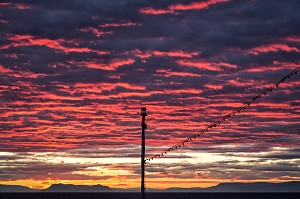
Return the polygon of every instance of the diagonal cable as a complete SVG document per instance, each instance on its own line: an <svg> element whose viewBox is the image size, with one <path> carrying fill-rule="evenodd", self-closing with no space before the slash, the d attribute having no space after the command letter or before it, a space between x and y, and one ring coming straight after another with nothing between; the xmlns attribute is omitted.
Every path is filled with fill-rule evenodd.
<svg viewBox="0 0 300 199"><path fill-rule="evenodd" d="M245 109L257 100L264 96L268 95L266 94L273 91L273 89L278 88L280 84L285 82L285 80L290 78L291 76L296 75L300 71L300 67L298 67L275 83L271 86L252 98L239 107L235 109L228 114L222 117L216 121L212 123L205 128L199 131L186 139L159 153L149 158L145 159L145 165L147 161L149 162L154 159L159 158L172 151L179 149L179 148L184 146L185 143L190 142L197 137L198 137L209 130L218 126L223 122L231 118Z"/></svg>

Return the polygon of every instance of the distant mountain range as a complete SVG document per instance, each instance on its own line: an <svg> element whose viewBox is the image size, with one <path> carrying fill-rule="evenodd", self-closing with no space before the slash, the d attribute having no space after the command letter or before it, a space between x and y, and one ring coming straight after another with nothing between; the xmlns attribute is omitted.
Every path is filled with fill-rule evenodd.
<svg viewBox="0 0 300 199"><path fill-rule="evenodd" d="M81 185L63 184L52 184L50 187L43 191L52 192L113 192L113 190L107 186L97 185L89 186L85 185Z"/></svg>
<svg viewBox="0 0 300 199"><path fill-rule="evenodd" d="M294 182L276 183L272 183L258 182L256 183L222 183L216 186L207 188L169 188L164 191L171 192L300 192L300 182Z"/></svg>
<svg viewBox="0 0 300 199"><path fill-rule="evenodd" d="M169 188L164 190L152 189L148 189L145 191L152 192L300 192L300 182L295 182L273 183L258 182L256 183L222 183L216 186L207 188ZM115 189L100 185L95 185L91 186L85 185L60 184L53 184L48 188L44 190L31 189L27 187L15 185L0 185L0 192L139 192L140 190L139 188L127 189Z"/></svg>
<svg viewBox="0 0 300 199"><path fill-rule="evenodd" d="M30 189L30 188L24 186L14 185L0 185L0 192L30 192L35 191L34 189Z"/></svg>

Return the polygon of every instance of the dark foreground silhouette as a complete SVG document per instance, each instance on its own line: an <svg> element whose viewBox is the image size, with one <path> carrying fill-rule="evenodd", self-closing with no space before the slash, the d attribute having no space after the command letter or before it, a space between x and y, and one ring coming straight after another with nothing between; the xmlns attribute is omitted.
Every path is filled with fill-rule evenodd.
<svg viewBox="0 0 300 199"><path fill-rule="evenodd" d="M216 186L207 188L169 188L165 190L151 189L146 189L146 192L232 192L256 192L254 193L261 192L300 192L300 182L270 183L259 182L257 183L222 183ZM48 188L44 190L37 190L31 189L27 187L12 185L0 185L0 192L139 192L140 190L139 188L131 189L116 189L110 188L106 186L98 185L89 186L85 185L60 184L53 184Z"/></svg>
<svg viewBox="0 0 300 199"><path fill-rule="evenodd" d="M183 193L174 193L163 192L157 193L151 192L153 193L146 193L146 199L299 199L300 193L193 193L189 192ZM136 193L126 192L118 193L114 192L110 193L67 193L68 192L61 193L55 192L57 193L47 192L36 192L30 193L0 193L0 198L3 199L140 199L140 193L134 192Z"/></svg>

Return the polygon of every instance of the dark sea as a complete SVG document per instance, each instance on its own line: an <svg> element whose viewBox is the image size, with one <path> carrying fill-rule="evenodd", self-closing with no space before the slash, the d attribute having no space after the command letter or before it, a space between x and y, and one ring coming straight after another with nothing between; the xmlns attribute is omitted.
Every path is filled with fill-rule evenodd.
<svg viewBox="0 0 300 199"><path fill-rule="evenodd" d="M300 199L300 193L184 193L147 193L145 199ZM90 193L42 193L0 193L0 199L140 199L140 193Z"/></svg>

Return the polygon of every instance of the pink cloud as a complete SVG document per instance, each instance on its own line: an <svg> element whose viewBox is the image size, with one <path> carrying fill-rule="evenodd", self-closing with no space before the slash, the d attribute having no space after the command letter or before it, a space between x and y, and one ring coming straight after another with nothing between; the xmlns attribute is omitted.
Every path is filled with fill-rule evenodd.
<svg viewBox="0 0 300 199"><path fill-rule="evenodd" d="M131 52L135 55L134 56L144 59L146 59L152 56L152 52L151 51L147 51L143 52L141 50L137 49L135 50L134 50Z"/></svg>
<svg viewBox="0 0 300 199"><path fill-rule="evenodd" d="M198 68L204 70L219 71L221 71L224 70L220 67L231 68L237 68L237 65L235 65L227 63L221 62L219 63L209 62L202 60L178 60L177 63L179 65L189 67L193 67Z"/></svg>
<svg viewBox="0 0 300 199"><path fill-rule="evenodd" d="M0 20L0 23L7 24L9 22L6 20Z"/></svg>
<svg viewBox="0 0 300 199"><path fill-rule="evenodd" d="M174 94L172 95L177 94L187 93L190 94L201 94L202 92L202 90L198 89L194 89L190 88L192 89L176 89L172 90L170 89L166 89L164 90L164 94Z"/></svg>
<svg viewBox="0 0 300 199"><path fill-rule="evenodd" d="M231 0L207 0L209 1L201 2L195 2L188 4L177 4L168 6L166 9L157 9L152 7L148 7L140 9L140 13L145 14L159 15L164 14L169 14L171 13L176 14L176 11L181 11L194 10L198 10L205 9L212 5L216 5L215 4L228 2Z"/></svg>
<svg viewBox="0 0 300 199"><path fill-rule="evenodd" d="M228 83L237 87L249 87L254 85L255 81L253 80L241 80L239 77L238 79L234 79L228 80ZM265 82L260 82L263 83Z"/></svg>
<svg viewBox="0 0 300 199"><path fill-rule="evenodd" d="M93 27L88 27L86 28L80 29L81 32L92 32L94 34L98 37L105 35L108 35L106 34L110 35L114 33L111 31L103 31L97 28Z"/></svg>
<svg viewBox="0 0 300 199"><path fill-rule="evenodd" d="M195 56L197 56L201 53L197 52L185 52L181 50L178 50L176 51L165 52L161 51L153 51L153 55L158 56L162 56L177 57L191 58Z"/></svg>
<svg viewBox="0 0 300 199"><path fill-rule="evenodd" d="M238 66L234 64L224 63L226 62L221 62L217 64L219 64L219 65L227 68L231 68L235 69L239 67Z"/></svg>
<svg viewBox="0 0 300 199"><path fill-rule="evenodd" d="M75 52L80 53L88 53L93 52L99 54L107 54L109 53L104 51L98 50L93 50L89 48L85 47L80 47L76 46L72 47L66 46L63 44L71 43L64 39L54 40L46 38L40 38L29 35L10 35L7 39L11 41L11 44L5 45L0 48L1 49L7 49L12 47L27 46L46 46L49 48L55 49L55 50L64 52L65 53Z"/></svg>
<svg viewBox="0 0 300 199"><path fill-rule="evenodd" d="M284 40L291 42L295 42L300 43L300 36L288 36L290 37L286 37Z"/></svg>
<svg viewBox="0 0 300 199"><path fill-rule="evenodd" d="M177 63L178 64L182 66L191 67L193 67L204 70L221 71L221 69L220 68L215 66L211 63L210 62L198 61L180 60L178 60Z"/></svg>
<svg viewBox="0 0 300 199"><path fill-rule="evenodd" d="M174 10L172 11L179 10L185 11L188 10L199 10L207 8L212 5L214 5L220 3L229 2L229 0L210 0L208 1L198 2L194 2L190 4L179 4L168 6L169 10Z"/></svg>
<svg viewBox="0 0 300 199"><path fill-rule="evenodd" d="M2 2L1 4L0 2L0 7L4 7L15 8L21 10L27 9L31 9L32 7L33 6L21 3L16 3L6 2Z"/></svg>
<svg viewBox="0 0 300 199"><path fill-rule="evenodd" d="M22 10L27 9L31 9L32 7L32 6L20 3L16 3L18 4L15 4L15 7L18 9Z"/></svg>
<svg viewBox="0 0 300 199"><path fill-rule="evenodd" d="M13 4L10 2L1 2L0 5L0 7L11 6Z"/></svg>
<svg viewBox="0 0 300 199"><path fill-rule="evenodd" d="M244 70L244 72L254 72L256 73L268 71L278 71L287 69L287 68L292 70L293 69L297 67L300 63L298 62L280 62L275 60L272 64L268 65L264 65L252 66L248 69Z"/></svg>
<svg viewBox="0 0 300 199"><path fill-rule="evenodd" d="M224 87L221 85L209 84L205 84L205 87L211 89L218 90L220 90Z"/></svg>
<svg viewBox="0 0 300 199"><path fill-rule="evenodd" d="M130 65L136 62L135 61L135 60L131 58L127 58L129 59L115 59L111 61L109 65L110 65L110 67L116 68L126 65Z"/></svg>
<svg viewBox="0 0 300 199"><path fill-rule="evenodd" d="M187 72L176 72L169 70L160 69L155 71L157 72L155 73L159 73L154 76L160 76L169 77L173 76L186 77L201 77L201 75L193 73Z"/></svg>
<svg viewBox="0 0 300 199"><path fill-rule="evenodd" d="M132 22L126 22L122 23L106 23L98 26L102 28L111 27L122 27L131 26L135 26L140 25L140 24Z"/></svg>
<svg viewBox="0 0 300 199"><path fill-rule="evenodd" d="M284 51L287 52L300 52L300 50L299 49L295 47L291 47L286 44L272 44L268 45L265 45L253 48L247 51L247 53L252 54L253 54L257 55L261 53L274 52Z"/></svg>
<svg viewBox="0 0 300 199"><path fill-rule="evenodd" d="M4 67L1 65L0 66L0 73L3 74L8 73L12 73L13 71Z"/></svg>
<svg viewBox="0 0 300 199"><path fill-rule="evenodd" d="M121 82L113 83L104 82L96 85L95 84L83 83L77 83L74 87L74 93L78 92L83 93L88 97L93 98L97 97L101 92L106 91L111 91L117 88L117 87L121 87L125 88L129 90L137 90L142 91L146 89L146 88L147 87L138 85L130 84L125 82Z"/></svg>
<svg viewBox="0 0 300 199"><path fill-rule="evenodd" d="M76 63L72 61L71 60L70 64L75 64L85 66L89 68L92 68L106 70L115 70L120 67L126 65L130 65L136 62L135 61L135 60L131 58L127 58L129 59L113 59L107 64L99 62L99 63L93 61L89 62L87 61Z"/></svg>

